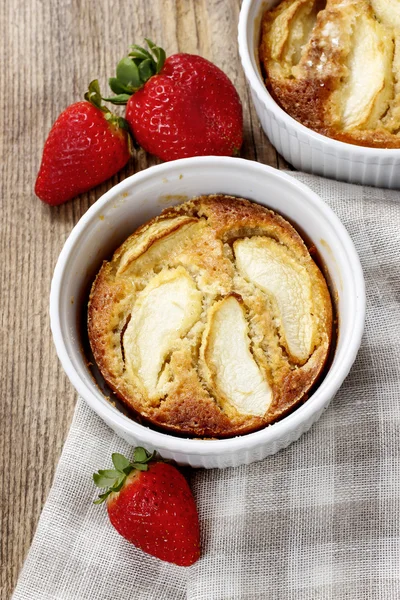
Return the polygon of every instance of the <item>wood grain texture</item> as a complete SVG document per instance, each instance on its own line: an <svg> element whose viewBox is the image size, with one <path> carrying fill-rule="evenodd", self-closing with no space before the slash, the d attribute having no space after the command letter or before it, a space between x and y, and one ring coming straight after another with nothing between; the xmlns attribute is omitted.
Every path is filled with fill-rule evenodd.
<svg viewBox="0 0 400 600"><path fill-rule="evenodd" d="M69 104L81 98L90 80L98 77L104 90L118 60L123 57L130 43L142 41L145 35L158 42L170 54L177 51L198 53L213 61L225 71L235 84L242 100L245 120L245 138L241 156L282 168L286 166L269 143L260 126L252 105L239 60L236 40L240 0L99 0L95 3L85 0L8 0L0 3L1 36L0 107L2 130L0 141L1 156L2 216L0 223L1 265L0 285L2 350L0 354L1 393L0 411L1 569L0 587L2 599L9 598L31 541L72 418L76 395L61 369L51 339L48 312L48 298L51 278L57 257L71 229L92 203L109 188L130 174L156 163L156 159L139 151L124 170L104 185L58 208L47 207L34 197L33 189L45 137L58 114Z"/></svg>

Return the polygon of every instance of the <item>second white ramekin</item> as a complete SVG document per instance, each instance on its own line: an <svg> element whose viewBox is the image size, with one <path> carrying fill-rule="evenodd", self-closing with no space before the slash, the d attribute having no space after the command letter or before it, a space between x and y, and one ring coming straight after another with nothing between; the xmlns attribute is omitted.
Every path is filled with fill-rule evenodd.
<svg viewBox="0 0 400 600"><path fill-rule="evenodd" d="M250 87L254 105L264 131L277 150L291 165L300 170L347 182L391 188L400 188L400 149L368 148L345 143L326 137L307 128L287 114L274 100L267 90L260 71L258 51L261 17L265 10L277 4L277 0L243 0L240 15L238 33L239 51L243 68Z"/></svg>
<svg viewBox="0 0 400 600"><path fill-rule="evenodd" d="M197 157L170 162L147 169L128 178L110 190L92 206L80 220L68 238L57 262L51 287L50 312L52 333L59 358L72 384L97 414L117 433L131 444L158 450L163 456L188 465L207 468L233 466L261 459L287 446L307 430L318 419L333 397L351 368L359 347L364 326L365 296L363 275L357 254L348 233L331 209L310 189L282 172L258 163L237 158L215 157ZM91 375L81 343L81 329L79 324L87 297L88 288L104 259L109 257L122 241L141 224L160 213L163 208L199 195L217 193L244 197L274 209L294 223L314 243L328 272L339 318L337 346L331 367L321 384L305 403L280 421L257 432L224 440L185 439L151 429L129 418L104 397Z"/></svg>

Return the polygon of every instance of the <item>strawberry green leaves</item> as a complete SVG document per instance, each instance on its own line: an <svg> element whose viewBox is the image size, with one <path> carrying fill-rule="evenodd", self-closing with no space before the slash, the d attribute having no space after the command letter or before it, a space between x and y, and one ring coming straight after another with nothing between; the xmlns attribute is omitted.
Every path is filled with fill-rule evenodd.
<svg viewBox="0 0 400 600"><path fill-rule="evenodd" d="M98 80L92 80L89 85L88 90L83 97L94 106L98 108L104 112L109 112L108 108L102 105L102 98L99 84Z"/></svg>
<svg viewBox="0 0 400 600"><path fill-rule="evenodd" d="M112 461L114 466L117 471L124 472L124 469L126 469L130 466L130 462L126 457L121 454L117 453L113 453L115 454L112 454Z"/></svg>
<svg viewBox="0 0 400 600"><path fill-rule="evenodd" d="M109 79L109 86L116 96L108 98L103 99L117 105L122 105L127 103L131 95L141 88L152 76L160 72L164 64L166 57L165 51L161 48L157 46L149 39L145 39L148 46L148 50L135 44L131 46L131 50L128 56L124 58L118 63L115 77Z"/></svg>
<svg viewBox="0 0 400 600"><path fill-rule="evenodd" d="M156 46L149 38L144 38L152 54L156 60L156 67L155 72L158 73L160 72L164 64L166 58L166 54L163 48ZM132 50L129 56L133 56L139 58L137 54L139 47L136 45L131 46ZM152 59L152 57L149 58Z"/></svg>
<svg viewBox="0 0 400 600"><path fill-rule="evenodd" d="M124 129L130 133L129 123L124 118L117 115L109 111L109 109L104 105L102 103L103 98L102 98L99 84L98 80L92 80L89 85L88 90L83 97L94 106L99 109L104 113L104 117L107 121L115 126L115 127ZM130 153L132 156L131 139L129 135L128 141Z"/></svg>
<svg viewBox="0 0 400 600"><path fill-rule="evenodd" d="M124 455L117 453L112 454L112 461L115 469L100 470L93 474L93 481L98 488L106 489L105 493L100 494L94 504L100 504L106 500L111 493L120 491L127 477L133 470L144 471L148 471L148 463L154 458L155 452L150 453L142 447L138 447L133 450L135 451L132 463Z"/></svg>

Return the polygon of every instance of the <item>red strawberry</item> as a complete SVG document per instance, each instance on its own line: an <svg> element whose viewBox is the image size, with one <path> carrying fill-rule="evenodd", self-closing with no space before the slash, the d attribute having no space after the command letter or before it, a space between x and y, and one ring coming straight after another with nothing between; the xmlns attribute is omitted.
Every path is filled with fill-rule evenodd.
<svg viewBox="0 0 400 600"><path fill-rule="evenodd" d="M123 455L115 453L112 458L115 469L101 470L92 477L99 488L108 488L95 503L100 503L107 499L107 508L110 522L123 537L145 552L163 560L182 566L191 566L200 556L199 522L195 502L186 479L174 466L163 462L152 461L153 456L138 446L134 451L134 462L130 463Z"/></svg>
<svg viewBox="0 0 400 600"><path fill-rule="evenodd" d="M126 164L130 157L129 134L126 130L128 126L124 120L110 112L106 107L101 105L101 98L98 82L94 80L89 87L89 92L85 95L86 101L74 103L61 113L51 129L44 146L42 160L35 187L35 193L43 201L52 205L58 205L94 187L114 175Z"/></svg>
<svg viewBox="0 0 400 600"><path fill-rule="evenodd" d="M137 141L145 150L166 161L190 156L209 155L232 155L238 153L242 143L243 123L241 102L233 85L227 76L216 66L200 56L180 53L165 59L165 51L147 39L148 51L134 44L128 57L122 60L117 67L117 77L109 80L111 89L119 95L106 99L116 104L127 104L126 117Z"/></svg>

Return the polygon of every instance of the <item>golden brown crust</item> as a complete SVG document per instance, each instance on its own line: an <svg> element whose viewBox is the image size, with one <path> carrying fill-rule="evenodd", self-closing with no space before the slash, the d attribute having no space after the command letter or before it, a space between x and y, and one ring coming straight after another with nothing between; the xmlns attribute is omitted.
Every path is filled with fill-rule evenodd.
<svg viewBox="0 0 400 600"><path fill-rule="evenodd" d="M266 85L274 98L289 115L307 127L323 135L351 144L381 148L400 148L400 9L388 0L330 0L323 2L316 0L283 0L274 8L265 12L262 22L259 52L260 60L266 79Z"/></svg>
<svg viewBox="0 0 400 600"><path fill-rule="evenodd" d="M88 309L88 333L95 361L109 386L133 411L150 424L181 435L222 438L247 433L261 428L281 417L305 399L324 367L329 351L332 327L332 306L326 282L310 256L304 242L292 226L280 216L261 206L246 200L223 196L204 196L165 210L161 215L140 228L121 245L110 262L104 262L91 290ZM287 294L264 289L271 283L252 271L252 252L270 253L272 262L263 270L283 269ZM292 325L290 299L292 293L301 295L296 301L305 305L303 319L309 324L304 332L297 332L304 345L296 349L296 341L285 325L285 310L289 310L289 330ZM217 326L221 306L235 325L224 330L224 320ZM229 386L242 365L247 365L231 391ZM228 340L231 330L239 337ZM154 329L147 324L158 320ZM232 298L228 306L223 299Z"/></svg>

